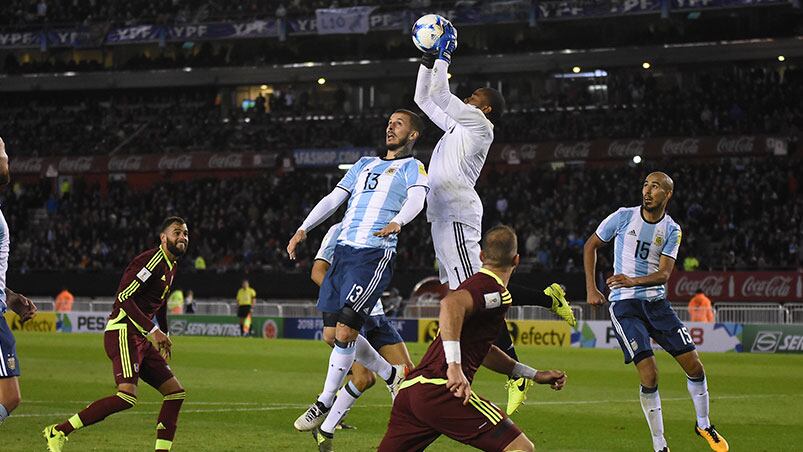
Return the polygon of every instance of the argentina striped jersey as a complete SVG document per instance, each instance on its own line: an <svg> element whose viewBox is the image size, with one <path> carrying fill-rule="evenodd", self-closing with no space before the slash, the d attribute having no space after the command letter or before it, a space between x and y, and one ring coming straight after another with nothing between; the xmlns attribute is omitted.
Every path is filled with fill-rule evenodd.
<svg viewBox="0 0 803 452"><path fill-rule="evenodd" d="M362 157L346 174L336 186L350 193L347 209L341 224L342 229L336 243L357 248L376 248L395 249L397 242L396 233L386 237L377 237L372 234L382 229L398 214L407 198L407 190L415 186L421 186L428 189L428 179L423 163L412 157L407 157L396 159L386 159L378 157Z"/></svg>
<svg viewBox="0 0 803 452"><path fill-rule="evenodd" d="M614 274L623 274L630 277L641 277L656 272L659 267L660 257L664 255L676 260L682 236L681 228L668 214L655 223L650 223L643 218L640 205L635 207L622 207L602 221L596 230L596 235L606 243L614 239ZM653 286L640 286L612 289L608 297L609 301L615 301L629 299L654 300L665 298L666 294L665 284Z"/></svg>

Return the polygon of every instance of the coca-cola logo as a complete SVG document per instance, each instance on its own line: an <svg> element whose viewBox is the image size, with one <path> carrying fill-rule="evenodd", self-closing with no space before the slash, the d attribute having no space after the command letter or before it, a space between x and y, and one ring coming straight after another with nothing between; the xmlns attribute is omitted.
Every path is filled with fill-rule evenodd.
<svg viewBox="0 0 803 452"><path fill-rule="evenodd" d="M142 156L128 156L126 157L112 157L108 164L108 171L136 171L142 168Z"/></svg>
<svg viewBox="0 0 803 452"><path fill-rule="evenodd" d="M560 159L587 159L590 153L591 142L585 141L571 144L558 143L555 149L554 154L555 158Z"/></svg>
<svg viewBox="0 0 803 452"><path fill-rule="evenodd" d="M632 156L644 154L646 141L642 140L634 140L622 141L616 140L611 142L608 148L608 155L614 157L632 157Z"/></svg>
<svg viewBox="0 0 803 452"><path fill-rule="evenodd" d="M746 154L753 153L755 148L754 143L756 138L752 136L738 136L736 137L724 137L720 138L717 144L717 152L724 154Z"/></svg>
<svg viewBox="0 0 803 452"><path fill-rule="evenodd" d="M699 153L699 140L694 138L686 138L688 139L677 140L667 139L662 148L662 155L691 155Z"/></svg>
<svg viewBox="0 0 803 452"><path fill-rule="evenodd" d="M501 159L507 162L516 160L531 161L536 159L538 144L524 144L522 145L508 145L504 146L501 152Z"/></svg>
<svg viewBox="0 0 803 452"><path fill-rule="evenodd" d="M724 289L724 284L725 278L721 276L708 276L698 279L684 275L678 279L675 285L675 294L680 295L691 296L699 289L708 295L714 297L718 297L722 296Z"/></svg>
<svg viewBox="0 0 803 452"><path fill-rule="evenodd" d="M158 169L177 170L186 169L190 169L192 165L192 156L187 154L172 156L165 156L161 158L158 163Z"/></svg>
<svg viewBox="0 0 803 452"><path fill-rule="evenodd" d="M741 288L741 296L747 297L782 298L791 296L792 286L792 277L778 276L774 276L769 279L760 279L754 276L749 276L744 281Z"/></svg>
<svg viewBox="0 0 803 452"><path fill-rule="evenodd" d="M242 160L242 154L215 154L210 157L208 161L208 168L227 169L233 169L242 168L243 165Z"/></svg>
<svg viewBox="0 0 803 452"><path fill-rule="evenodd" d="M11 165L11 171L14 173L37 173L41 172L44 164L44 159L40 158L26 158L24 159L18 159L12 160Z"/></svg>
<svg viewBox="0 0 803 452"><path fill-rule="evenodd" d="M60 172L73 173L87 172L91 170L93 159L92 157L79 157L75 158L65 157L60 160L58 164L58 169Z"/></svg>

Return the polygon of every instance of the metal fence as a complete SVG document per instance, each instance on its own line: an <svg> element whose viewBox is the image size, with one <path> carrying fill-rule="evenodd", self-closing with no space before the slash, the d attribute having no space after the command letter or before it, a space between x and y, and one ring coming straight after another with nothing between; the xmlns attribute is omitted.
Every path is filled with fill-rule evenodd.
<svg viewBox="0 0 803 452"><path fill-rule="evenodd" d="M749 323L758 324L803 324L803 303L731 303L724 302L714 304L715 322ZM315 306L315 300L279 300L274 299L266 301L258 301L252 311L254 315L280 317L316 317L320 315ZM195 313L210 315L236 315L237 303L227 299L205 299L195 301ZM538 306L512 306L508 312L507 318L511 320L555 320L560 319L549 310ZM608 309L610 305L593 306L583 302L572 302L572 309L577 320L610 320L610 315ZM115 300L111 298L76 298L72 310L90 312L111 312ZM439 314L439 304L406 305L402 317L409 318L436 318ZM691 317L686 303L673 303L672 306L681 321L688 322ZM34 297L33 301L41 311L52 311L55 307L52 299Z"/></svg>

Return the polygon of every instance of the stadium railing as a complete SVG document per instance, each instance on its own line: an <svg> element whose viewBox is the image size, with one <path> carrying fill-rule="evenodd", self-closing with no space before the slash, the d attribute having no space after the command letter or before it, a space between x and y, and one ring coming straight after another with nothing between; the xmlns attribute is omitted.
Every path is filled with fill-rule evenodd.
<svg viewBox="0 0 803 452"><path fill-rule="evenodd" d="M752 304L720 302L714 305L715 321L722 322L764 324L803 324L803 303L756 303ZM284 300L272 299L268 301L257 301L252 315L275 317L317 317L321 314L316 310L314 300ZM234 315L236 310L236 302L226 299L195 300L195 314L216 315ZM512 306L508 312L507 319L512 320L554 320L558 319L550 310L536 306ZM594 306L578 301L572 301L572 309L578 321L585 320L610 320L608 305ZM77 297L73 305L73 311L107 313L111 311L114 301L111 297L98 299ZM437 318L439 314L439 304L423 303L406 305L402 317L409 318ZM54 302L51 298L34 297L32 299L40 311L54 311ZM683 322L690 321L686 303L673 303L672 307Z"/></svg>
<svg viewBox="0 0 803 452"><path fill-rule="evenodd" d="M759 324L781 324L787 322L787 309L782 305L775 303L766 303L746 305L743 303L730 303L725 302L715 304L716 318L716 322L748 323Z"/></svg>

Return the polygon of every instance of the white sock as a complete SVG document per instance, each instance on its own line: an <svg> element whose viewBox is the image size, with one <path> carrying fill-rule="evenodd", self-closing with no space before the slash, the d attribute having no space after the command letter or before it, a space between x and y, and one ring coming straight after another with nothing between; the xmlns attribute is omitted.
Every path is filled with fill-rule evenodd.
<svg viewBox="0 0 803 452"><path fill-rule="evenodd" d="M340 391L330 411L320 429L327 433L334 433L337 426L345 416L357 400L362 393L357 389L350 380Z"/></svg>
<svg viewBox="0 0 803 452"><path fill-rule="evenodd" d="M703 429L710 427L709 414L709 396L706 378L704 374L701 381L693 381L690 376L687 379L687 387L695 408L698 428L699 427Z"/></svg>
<svg viewBox="0 0 803 452"><path fill-rule="evenodd" d="M654 392L645 393L643 386L640 391L640 400L643 411L651 432L654 450L658 451L668 446L664 437L664 431L661 406L661 402L657 387L655 388Z"/></svg>
<svg viewBox="0 0 803 452"><path fill-rule="evenodd" d="M344 377L350 369L354 361L356 348L354 342L349 342L344 348L336 341L330 356L329 365L323 391L317 399L327 407L331 407L336 394L342 382Z"/></svg>
<svg viewBox="0 0 803 452"><path fill-rule="evenodd" d="M390 378L393 369L391 364L389 363L372 347L367 339L361 335L358 335L356 341L356 361L358 362L371 371L379 375L382 379L387 380Z"/></svg>
<svg viewBox="0 0 803 452"><path fill-rule="evenodd" d="M10 415L5 407L1 404L0 405L0 424Z"/></svg>

